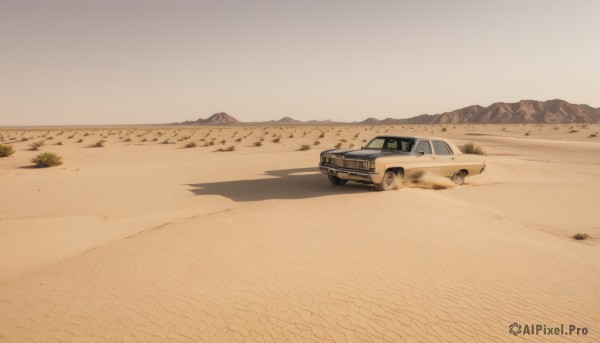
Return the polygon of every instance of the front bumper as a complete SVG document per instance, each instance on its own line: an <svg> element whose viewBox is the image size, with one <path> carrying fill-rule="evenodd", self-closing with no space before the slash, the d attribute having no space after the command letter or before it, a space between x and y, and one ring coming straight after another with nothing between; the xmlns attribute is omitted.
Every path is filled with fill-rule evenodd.
<svg viewBox="0 0 600 343"><path fill-rule="evenodd" d="M364 170L360 170L344 168L329 165L325 164L319 164L319 168L322 173L335 176L341 179L373 183L373 177L379 175L379 172L375 172Z"/></svg>

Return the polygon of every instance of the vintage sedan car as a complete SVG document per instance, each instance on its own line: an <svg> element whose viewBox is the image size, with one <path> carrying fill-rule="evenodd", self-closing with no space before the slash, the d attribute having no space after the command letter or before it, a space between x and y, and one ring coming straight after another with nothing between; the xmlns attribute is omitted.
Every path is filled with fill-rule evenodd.
<svg viewBox="0 0 600 343"><path fill-rule="evenodd" d="M319 168L322 173L327 174L331 183L335 185L344 185L350 180L362 183L372 184L378 192L394 188L399 180L412 180L417 179L426 172L450 178L456 184L463 184L465 177L479 174L483 172L486 166L483 156L466 154L462 153L455 145L446 139L429 137L387 136L374 137L369 143L357 150L346 150L334 149L321 152Z"/></svg>

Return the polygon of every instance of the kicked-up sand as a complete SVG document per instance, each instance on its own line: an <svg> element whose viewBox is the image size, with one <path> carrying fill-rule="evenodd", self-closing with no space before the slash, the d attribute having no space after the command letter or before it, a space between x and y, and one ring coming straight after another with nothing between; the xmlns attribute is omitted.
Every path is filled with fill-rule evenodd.
<svg viewBox="0 0 600 343"><path fill-rule="evenodd" d="M68 128L0 129L0 144L12 144L16 153L0 160L0 341L97 341L402 342L600 341L600 215L598 210L600 189L600 124L575 125L295 126ZM357 148L376 135L389 133L448 137L459 145L472 141L488 152L486 172L466 179L465 186L437 186L435 177L384 193L354 182L335 188L317 169L319 151L337 146ZM524 335L526 325L562 326L567 334L570 324L579 329L579 335ZM54 168L33 169L30 160L41 152L56 152L65 162ZM522 326L517 337L508 331L513 322ZM572 235L586 232L591 238L577 242ZM31 144L44 141L38 151L30 151ZM101 140L106 140L102 147L91 147Z"/></svg>

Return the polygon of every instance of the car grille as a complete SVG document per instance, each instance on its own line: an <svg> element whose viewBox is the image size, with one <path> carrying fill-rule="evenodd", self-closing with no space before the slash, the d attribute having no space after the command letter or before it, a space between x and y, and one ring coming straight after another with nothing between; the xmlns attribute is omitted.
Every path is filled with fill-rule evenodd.
<svg viewBox="0 0 600 343"><path fill-rule="evenodd" d="M368 161L358 160L353 160L338 158L331 158L330 161L331 164L340 167L352 169L356 169L367 170L369 169L369 165Z"/></svg>
<svg viewBox="0 0 600 343"><path fill-rule="evenodd" d="M344 160L340 158L331 158L331 164L340 167L345 167L344 164Z"/></svg>

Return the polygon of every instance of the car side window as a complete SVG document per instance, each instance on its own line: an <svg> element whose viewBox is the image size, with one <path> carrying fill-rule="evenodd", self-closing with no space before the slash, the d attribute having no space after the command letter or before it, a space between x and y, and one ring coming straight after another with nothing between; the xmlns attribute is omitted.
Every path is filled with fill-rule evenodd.
<svg viewBox="0 0 600 343"><path fill-rule="evenodd" d="M412 148L412 141L405 140L401 140L403 141L400 141L401 146L401 150L405 152L410 152Z"/></svg>
<svg viewBox="0 0 600 343"><path fill-rule="evenodd" d="M418 154L422 151L425 154L431 154L431 148L429 142L430 141L422 140L418 142L415 148L415 153Z"/></svg>
<svg viewBox="0 0 600 343"><path fill-rule="evenodd" d="M394 149L394 150L398 149L398 141L395 139L388 139L386 143L386 149Z"/></svg>
<svg viewBox="0 0 600 343"><path fill-rule="evenodd" d="M434 153L437 155L450 155L452 154L448 147L446 143L442 141L432 141L434 150Z"/></svg>
<svg viewBox="0 0 600 343"><path fill-rule="evenodd" d="M384 145L385 141L385 139L383 138L375 138L377 139L373 139L367 146L368 149L382 149Z"/></svg>

